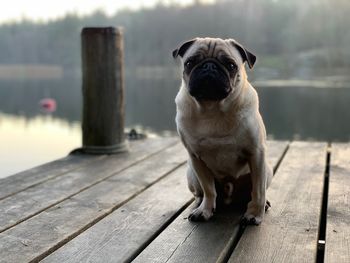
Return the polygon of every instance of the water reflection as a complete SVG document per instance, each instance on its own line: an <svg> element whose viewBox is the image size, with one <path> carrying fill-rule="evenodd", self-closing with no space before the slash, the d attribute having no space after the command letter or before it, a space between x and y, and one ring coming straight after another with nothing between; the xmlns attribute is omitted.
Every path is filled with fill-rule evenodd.
<svg viewBox="0 0 350 263"><path fill-rule="evenodd" d="M314 85L314 81L311 86L307 86L307 82L296 84L292 86L284 85L284 88L280 85L265 87L261 84L256 86L260 99L260 109L263 116L268 134L270 138L286 140L298 139L303 140L338 141L348 141L350 138L350 123L345 120L350 120L350 112L347 110L350 99L350 89L345 86L334 88L330 83L327 89L323 84ZM168 80L162 79L133 79L128 81L127 90L127 105L126 110L128 126L138 123L145 127L149 127L159 132L166 130L175 131L175 125L174 121L175 111L174 99L178 89L179 84L179 80L173 79Z"/></svg>
<svg viewBox="0 0 350 263"><path fill-rule="evenodd" d="M0 81L0 178L67 155L71 150L81 145L81 131L80 127L81 111L81 83L80 78L67 78L50 80ZM350 99L350 89L346 87L329 88L325 85L318 85L319 88L309 87L307 83L281 87L281 84L265 87L260 83L257 88L260 98L260 107L265 123L269 137L274 139L293 140L350 141L350 113L347 109ZM174 99L180 83L179 78L173 77L168 79L157 77L136 78L127 75L126 82L126 126L162 134L175 133L175 125L174 121L175 111ZM44 115L39 102L47 96L56 100L57 110L50 115Z"/></svg>
<svg viewBox="0 0 350 263"><path fill-rule="evenodd" d="M0 80L0 112L13 115L22 116L26 118L32 118L39 115L42 115L40 104L39 104L42 99L49 97L55 99L57 107L56 112L51 115L51 116L66 120L69 122L80 121L81 107L81 80L78 78L65 78L61 79L52 79L48 80L38 79L16 80Z"/></svg>
<svg viewBox="0 0 350 263"><path fill-rule="evenodd" d="M349 141L350 137L350 123L345 120L350 120L350 112L347 110L350 99L350 88L314 88L306 87L264 88L257 88L260 98L260 106L261 110L269 136L278 139L293 139L308 140L333 141Z"/></svg>
<svg viewBox="0 0 350 263"><path fill-rule="evenodd" d="M73 149L79 147L81 143L81 131L79 123L69 123L63 120L55 119L50 116L40 116L29 119L25 117L4 114L0 114L0 178L10 175L65 156Z"/></svg>
<svg viewBox="0 0 350 263"><path fill-rule="evenodd" d="M348 141L350 137L350 123L345 120L350 120L350 113L347 109L350 98L350 89L343 85L336 88L325 88L329 84L311 87L306 83L302 84L281 87L280 85L265 87L260 83L256 88L260 97L260 107L266 126L269 137L276 139L289 139L339 141ZM49 80L18 82L14 81L0 82L0 112L23 117L29 119L42 114L38 102L45 97L50 97L55 99L57 103L57 109L51 117L62 119L70 123L79 122L81 118L81 82L79 78L68 78L60 80ZM175 125L174 121L175 111L174 99L180 83L179 78L172 77L168 79L162 78L135 78L127 75L126 82L126 126L130 128L141 127L159 133L167 131L175 131Z"/></svg>

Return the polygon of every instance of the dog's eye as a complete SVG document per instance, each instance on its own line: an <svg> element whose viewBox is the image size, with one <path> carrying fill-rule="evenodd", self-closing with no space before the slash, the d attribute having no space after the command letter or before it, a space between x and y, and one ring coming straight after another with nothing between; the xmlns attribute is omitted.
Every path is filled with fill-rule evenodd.
<svg viewBox="0 0 350 263"><path fill-rule="evenodd" d="M236 70L236 65L233 63L229 63L229 66L228 64L230 71L232 71Z"/></svg>
<svg viewBox="0 0 350 263"><path fill-rule="evenodd" d="M189 68L193 65L192 60L191 62L190 60L186 62L185 65L186 68Z"/></svg>

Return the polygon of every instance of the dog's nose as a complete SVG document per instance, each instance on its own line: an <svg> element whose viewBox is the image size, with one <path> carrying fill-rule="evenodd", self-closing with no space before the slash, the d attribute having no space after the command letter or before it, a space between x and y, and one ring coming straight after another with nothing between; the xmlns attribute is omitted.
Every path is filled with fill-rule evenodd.
<svg viewBox="0 0 350 263"><path fill-rule="evenodd" d="M209 70L207 71L212 70L216 70L217 68L216 64L212 62L207 62L203 64L202 67L204 70Z"/></svg>

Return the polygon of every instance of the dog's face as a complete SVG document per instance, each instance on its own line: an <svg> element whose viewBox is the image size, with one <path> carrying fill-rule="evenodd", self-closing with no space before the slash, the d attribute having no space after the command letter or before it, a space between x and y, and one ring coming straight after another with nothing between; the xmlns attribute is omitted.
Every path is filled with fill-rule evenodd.
<svg viewBox="0 0 350 263"><path fill-rule="evenodd" d="M173 50L173 58L180 56L184 64L183 79L190 95L199 101L201 100L218 101L222 100L234 92L235 88L240 82L244 63L247 62L251 69L255 63L256 57L233 39L205 38L197 38L184 43L177 49Z"/></svg>

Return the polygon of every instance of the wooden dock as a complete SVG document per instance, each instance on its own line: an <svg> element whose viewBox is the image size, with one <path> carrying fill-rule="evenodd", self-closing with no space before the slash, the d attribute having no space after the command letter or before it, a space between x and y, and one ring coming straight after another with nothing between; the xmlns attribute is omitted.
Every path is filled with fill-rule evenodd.
<svg viewBox="0 0 350 263"><path fill-rule="evenodd" d="M329 144L322 142L296 142L268 141L268 158L274 168L275 175L266 196L272 205L260 226L243 226L239 223L245 208L230 206L218 208L213 218L208 222L193 223L186 219L192 208L193 197L188 189L185 176L187 153L177 137L144 139L126 142L124 136L124 121L122 43L122 31L112 28L88 28L83 30L82 38L83 46L83 147L67 157L0 180L0 262L12 263L23 262L137 262L144 263L163 262L188 263L235 262L278 262L350 262L350 144Z"/></svg>
<svg viewBox="0 0 350 263"><path fill-rule="evenodd" d="M268 156L275 169L275 176L267 194L272 206L261 225L244 227L238 224L243 211L234 207L222 207L209 222L194 223L187 220L194 199L187 188L185 172L187 155L178 138L169 138L147 139L130 142L130 152L113 155L71 155L67 157L1 180L0 185L0 262L103 262L313 262L323 262L323 252L325 262L349 262L350 258L350 158L350 144L333 144L329 147L326 143L312 142L294 142L268 141Z"/></svg>

